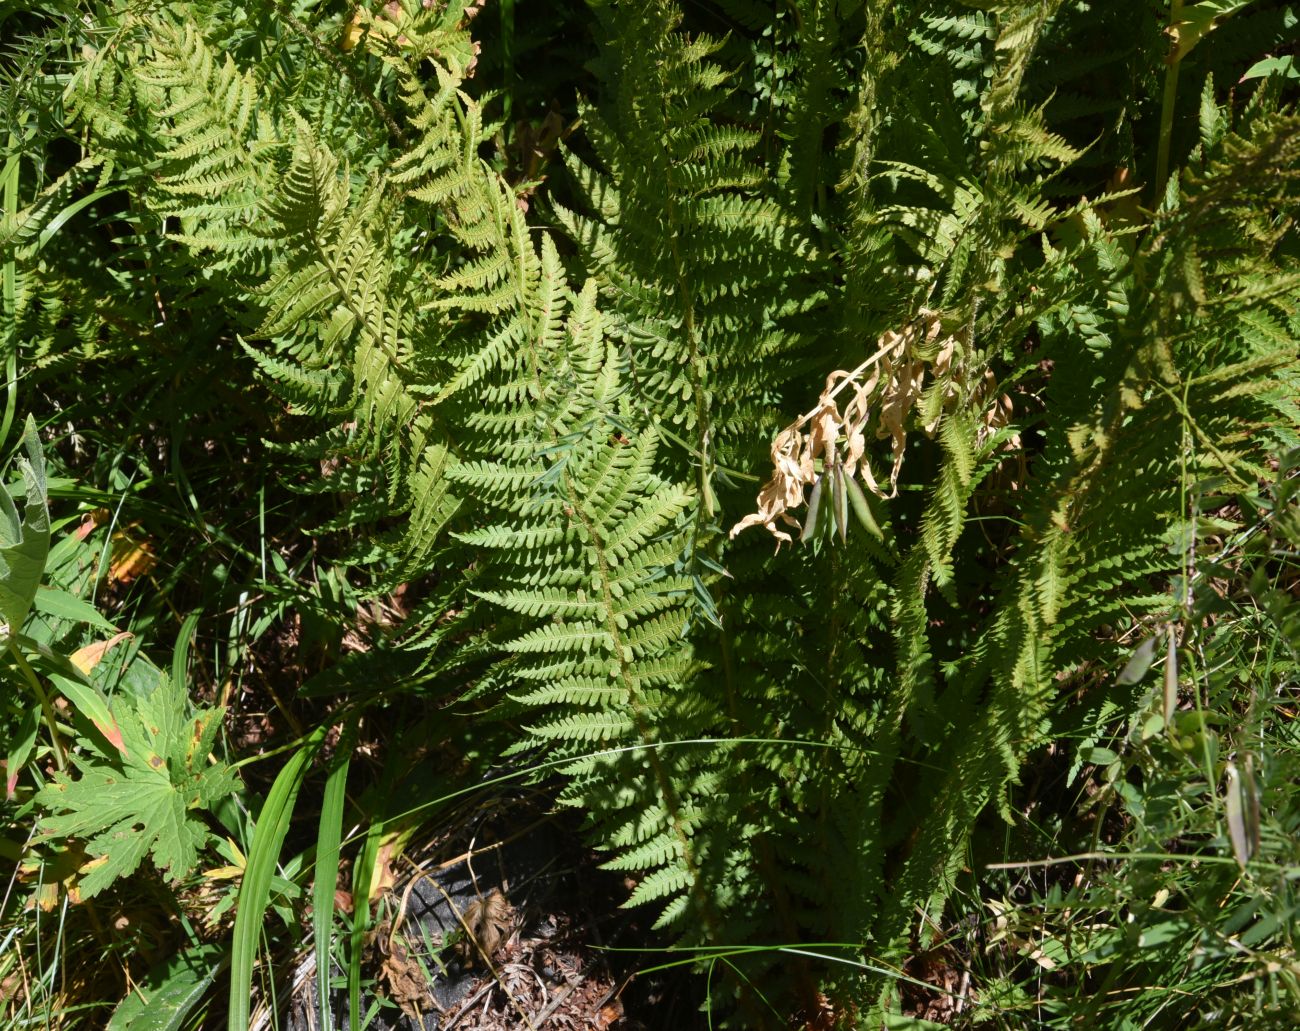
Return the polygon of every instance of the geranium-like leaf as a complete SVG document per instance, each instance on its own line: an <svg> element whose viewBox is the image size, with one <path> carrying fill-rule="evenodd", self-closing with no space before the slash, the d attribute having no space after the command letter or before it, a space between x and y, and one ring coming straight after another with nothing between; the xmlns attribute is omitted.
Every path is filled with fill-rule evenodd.
<svg viewBox="0 0 1300 1031"><path fill-rule="evenodd" d="M117 879L132 874L147 855L173 883L192 871L210 835L199 812L232 791L235 785L234 773L225 764L209 762L212 745L221 724L222 709L202 709L191 718L185 690L165 679L148 697L120 701L115 714L127 751L108 756L89 751L72 757L79 776L60 774L38 796L38 803L59 814L43 818L40 829L45 838L68 836L84 839L89 861L80 887L84 897L91 897Z"/></svg>

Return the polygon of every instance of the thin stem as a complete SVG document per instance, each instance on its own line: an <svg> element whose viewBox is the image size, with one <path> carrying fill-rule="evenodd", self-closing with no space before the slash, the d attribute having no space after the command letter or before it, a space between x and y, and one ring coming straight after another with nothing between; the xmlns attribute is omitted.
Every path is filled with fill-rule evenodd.
<svg viewBox="0 0 1300 1031"><path fill-rule="evenodd" d="M1170 0L1169 33L1173 38L1173 49L1168 57L1163 91L1157 154L1157 164L1153 205L1158 208L1164 193L1168 176L1172 131L1181 59L1177 35L1177 27L1181 21L1183 0Z"/></svg>
<svg viewBox="0 0 1300 1031"><path fill-rule="evenodd" d="M60 772L66 772L67 767L65 747L58 732L55 712L47 694L35 673L22 655L12 638L8 643L8 649L24 678L37 696L41 705L43 716L50 733L56 764Z"/></svg>

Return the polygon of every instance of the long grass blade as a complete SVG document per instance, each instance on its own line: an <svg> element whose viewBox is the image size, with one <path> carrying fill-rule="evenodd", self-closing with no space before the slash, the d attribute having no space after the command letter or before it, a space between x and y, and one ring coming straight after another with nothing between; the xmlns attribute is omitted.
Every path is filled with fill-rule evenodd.
<svg viewBox="0 0 1300 1031"><path fill-rule="evenodd" d="M319 749L330 727L324 724L313 731L286 763L271 788L253 833L245 871L240 887L233 937L228 1022L228 1031L246 1031L249 1025L252 975L264 915L268 905L272 880L283 843L288 830L295 801L310 762Z"/></svg>
<svg viewBox="0 0 1300 1031"><path fill-rule="evenodd" d="M344 735L339 755L326 781L318 829L316 873L313 892L313 923L320 1031L332 1031L333 1027L329 995L330 950L344 808L353 734L351 725Z"/></svg>
<svg viewBox="0 0 1300 1031"><path fill-rule="evenodd" d="M172 683L188 683L188 669L190 652L192 647L196 628L202 614L202 610L195 610L186 617L177 636L173 649L171 675Z"/></svg>
<svg viewBox="0 0 1300 1031"><path fill-rule="evenodd" d="M370 907L369 898L372 874L386 827L385 821L376 820L368 828L361 852L354 865L353 895L353 920L350 938L348 975L349 1021L349 1031L359 1031L362 1025L360 988L362 947L370 919Z"/></svg>

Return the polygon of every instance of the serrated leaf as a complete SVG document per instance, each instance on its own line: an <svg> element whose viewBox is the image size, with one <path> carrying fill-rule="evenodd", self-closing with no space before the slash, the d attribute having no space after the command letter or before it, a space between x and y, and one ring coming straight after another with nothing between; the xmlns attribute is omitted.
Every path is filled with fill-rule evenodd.
<svg viewBox="0 0 1300 1031"><path fill-rule="evenodd" d="M71 836L84 839L87 854L93 857L80 886L84 897L91 897L117 879L132 874L148 854L173 883L192 870L210 834L197 812L235 789L234 773L224 764L208 762L223 710L199 710L191 719L185 691L165 678L154 692L145 698L125 698L115 714L126 748L125 754L108 757L90 751L72 756L79 777L61 773L37 797L38 803L60 814L42 818L39 829L44 838Z"/></svg>

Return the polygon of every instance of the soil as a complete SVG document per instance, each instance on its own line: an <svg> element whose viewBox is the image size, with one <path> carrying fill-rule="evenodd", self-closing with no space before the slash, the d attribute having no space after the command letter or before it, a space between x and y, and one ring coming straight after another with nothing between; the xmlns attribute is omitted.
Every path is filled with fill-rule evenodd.
<svg viewBox="0 0 1300 1031"><path fill-rule="evenodd" d="M501 1031L531 1028L583 1031L689 1031L707 1026L698 1010L705 986L685 969L639 976L638 969L656 965L660 958L648 950L663 944L648 929L646 915L619 908L627 893L622 879L598 868L599 858L581 845L575 821L539 812L534 799L522 803L502 799L500 815L470 843L451 838L431 845L402 864L407 871L377 900L363 959L362 1024L370 1031ZM282 1025L293 1031L319 1031L315 956L308 948L300 957L285 994L290 1000ZM349 1026L345 973L336 963L331 971L330 1007L336 1029Z"/></svg>

